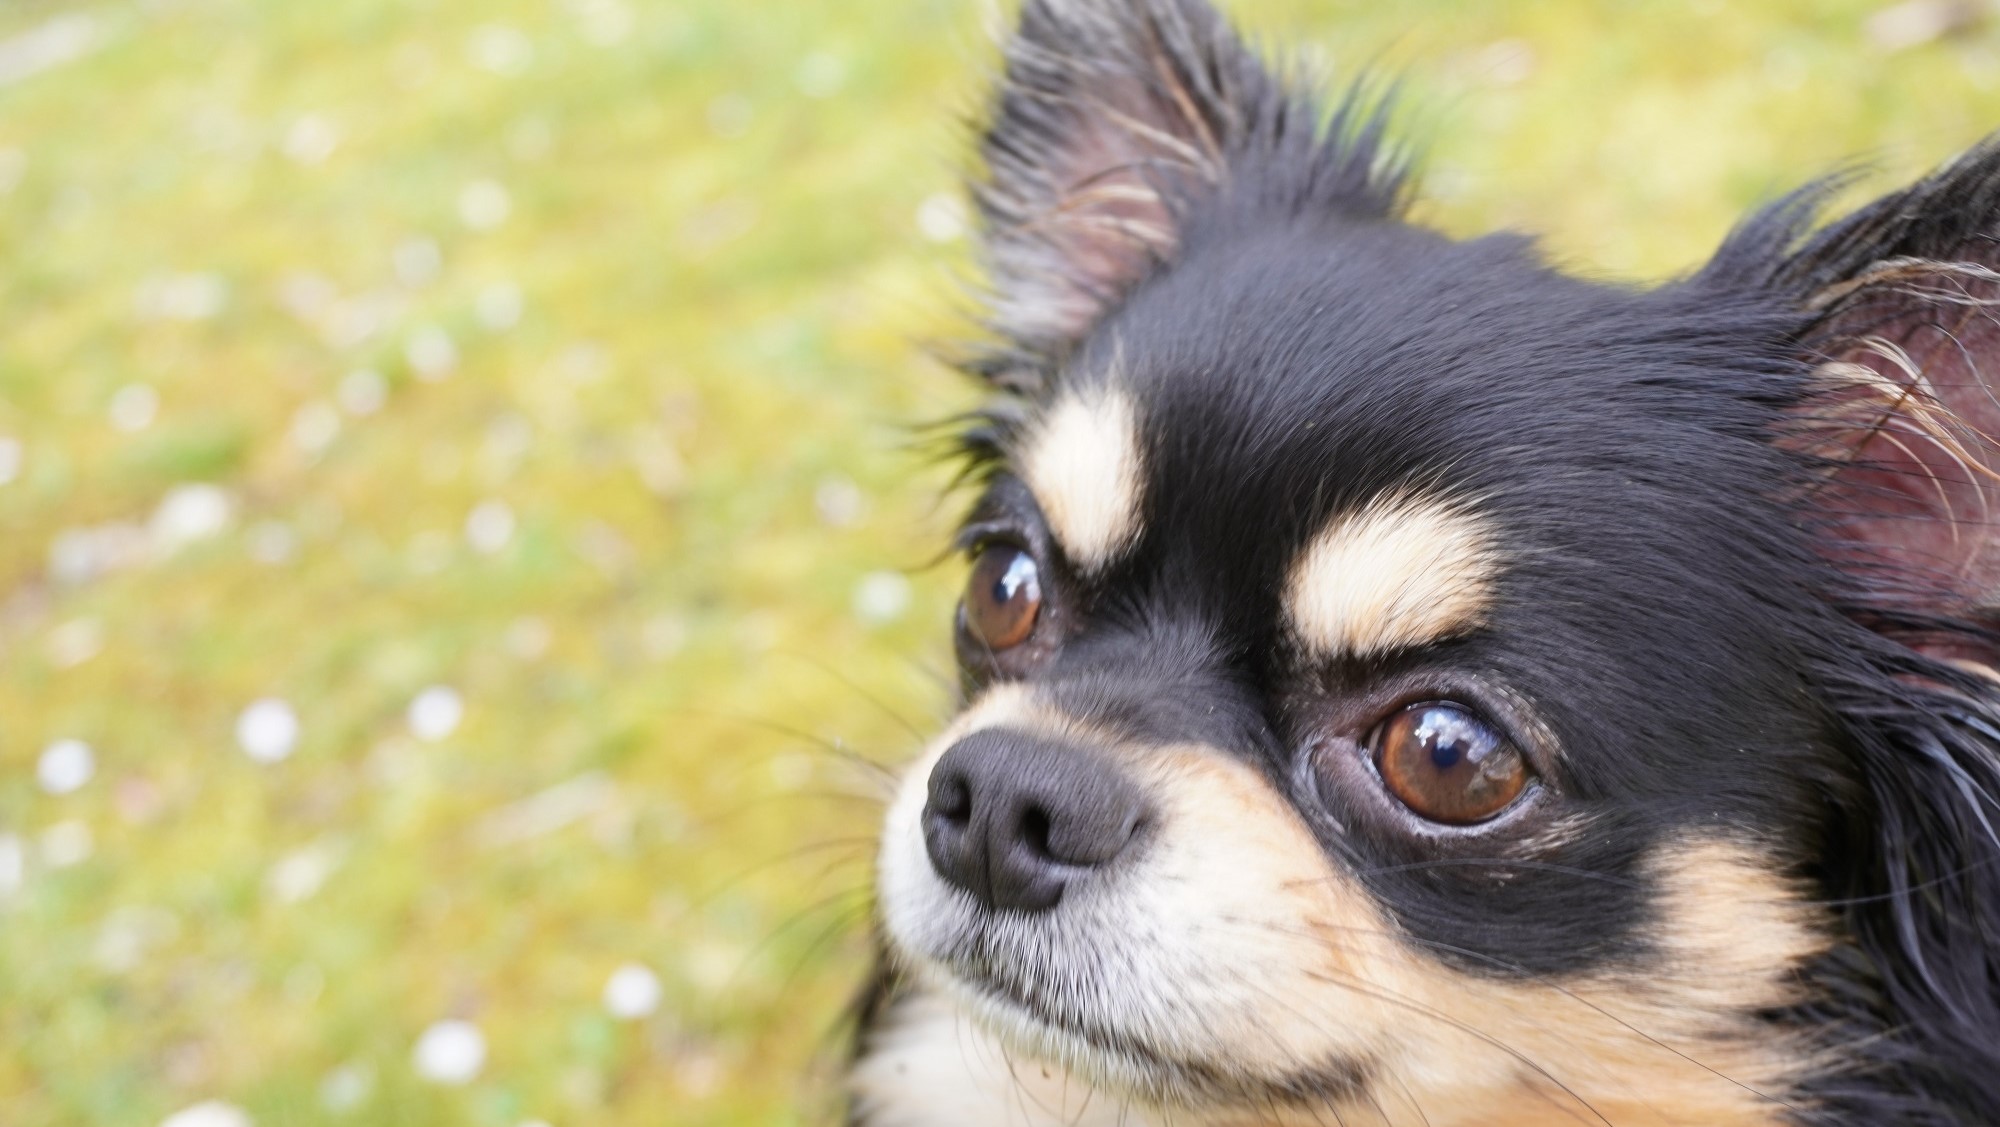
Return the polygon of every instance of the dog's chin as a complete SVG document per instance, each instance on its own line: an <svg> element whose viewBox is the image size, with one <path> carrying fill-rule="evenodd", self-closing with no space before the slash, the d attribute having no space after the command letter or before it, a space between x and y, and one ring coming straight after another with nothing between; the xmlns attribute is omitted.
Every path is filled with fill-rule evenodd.
<svg viewBox="0 0 2000 1127"><path fill-rule="evenodd" d="M967 974L940 968L926 975L929 982L952 1000L1012 1054L1054 1064L1092 1086L1147 1102L1188 1102L1193 1094L1184 1069L1138 1038L1116 1028L1101 1015L1056 1013L1037 1001L1035 992L998 975Z"/></svg>

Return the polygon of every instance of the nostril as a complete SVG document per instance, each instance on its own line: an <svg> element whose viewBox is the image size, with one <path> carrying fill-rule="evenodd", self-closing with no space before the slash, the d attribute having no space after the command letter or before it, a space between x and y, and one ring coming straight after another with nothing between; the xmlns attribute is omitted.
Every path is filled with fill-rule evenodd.
<svg viewBox="0 0 2000 1127"><path fill-rule="evenodd" d="M1064 859L1057 856L1051 845L1052 820L1047 810L1038 804L1030 804L1021 811L1017 832L1019 839L1032 855L1038 858L1060 862Z"/></svg>
<svg viewBox="0 0 2000 1127"><path fill-rule="evenodd" d="M928 812L949 821L962 824L969 822L973 806L971 788L963 777L949 776L933 779L927 803Z"/></svg>

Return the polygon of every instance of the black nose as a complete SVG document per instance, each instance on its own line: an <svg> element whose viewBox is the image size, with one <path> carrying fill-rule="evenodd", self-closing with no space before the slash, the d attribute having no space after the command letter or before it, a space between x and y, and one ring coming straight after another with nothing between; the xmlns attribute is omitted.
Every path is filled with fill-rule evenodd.
<svg viewBox="0 0 2000 1127"><path fill-rule="evenodd" d="M1106 762L1088 749L997 728L973 734L950 748L932 770L922 824L927 850L936 872L948 882L968 892L989 909L1036 912L1054 907L1069 882L1119 856L1141 825L1144 808L1136 788Z"/></svg>

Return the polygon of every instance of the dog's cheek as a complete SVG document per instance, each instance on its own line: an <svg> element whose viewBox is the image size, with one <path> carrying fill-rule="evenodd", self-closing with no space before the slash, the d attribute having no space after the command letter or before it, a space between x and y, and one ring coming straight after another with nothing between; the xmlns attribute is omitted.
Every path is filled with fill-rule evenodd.
<svg viewBox="0 0 2000 1127"><path fill-rule="evenodd" d="M1754 847L1713 839L1685 839L1660 850L1649 868L1656 895L1651 955L1642 962L1553 981L1466 975L1409 953L1405 968L1413 1002L1443 1019L1417 1022L1391 1066L1410 1090L1424 1092L1423 1109L1441 1122L1479 1122L1494 1127L1525 1127L1560 1113L1641 1125L1688 1123L1749 1126L1787 1122L1787 1099L1802 1078L1827 1064L1820 1051L1759 1016L1799 1001L1794 970L1825 948L1826 932L1798 889L1765 866ZM1497 1094L1490 1080L1496 1065L1508 1075L1500 1090L1510 1118L1489 1113Z"/></svg>
<svg viewBox="0 0 2000 1127"><path fill-rule="evenodd" d="M1143 937L1130 946L1137 976L1157 986L1135 992L1131 1026L1153 1030L1171 1055L1212 1063L1221 1071L1257 1078L1320 1081L1332 1088L1380 1051L1395 1014L1380 995L1396 985L1381 981L1382 971L1400 963L1394 935L1358 885L1332 865L1290 805L1257 773L1220 751L1188 748L1137 753L1130 768L1143 779L1161 816L1155 839L1114 901L1117 918L1103 923Z"/></svg>
<svg viewBox="0 0 2000 1127"><path fill-rule="evenodd" d="M1764 1124L1782 1122L1787 1092L1826 1061L1758 1016L1797 1002L1794 970L1825 948L1826 932L1799 889L1770 869L1753 846L1712 839L1680 840L1656 853L1647 873L1656 891L1652 953L1644 962L1556 980L1464 972L1442 962L1394 924L1351 875L1333 865L1282 797L1252 771L1209 751L1146 753L1151 791L1164 816L1159 839L1118 906L1118 924L1139 939L1129 948L1141 961L1125 1026L1149 1029L1168 1052L1293 1093L1319 1082L1324 1103L1389 1108L1392 1121L1523 1125L1599 1111L1620 1123ZM1351 1064L1357 1087L1343 1094L1339 1062Z"/></svg>

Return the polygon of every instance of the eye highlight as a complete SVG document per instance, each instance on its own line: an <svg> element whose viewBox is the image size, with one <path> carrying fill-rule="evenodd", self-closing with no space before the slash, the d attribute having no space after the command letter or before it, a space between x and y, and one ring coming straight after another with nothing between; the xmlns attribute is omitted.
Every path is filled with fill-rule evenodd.
<svg viewBox="0 0 2000 1127"><path fill-rule="evenodd" d="M1421 818L1447 825L1462 826L1487 821L1511 805L1526 788L1531 773L1521 752L1492 725L1461 705L1435 701L1410 705L1388 718L1377 730L1373 740L1373 760L1381 780L1392 795Z"/></svg>
<svg viewBox="0 0 2000 1127"><path fill-rule="evenodd" d="M1039 567L1029 552L1010 544L991 544L978 553L962 603L962 620L967 631L995 653L1015 647L1030 638L1044 601Z"/></svg>

